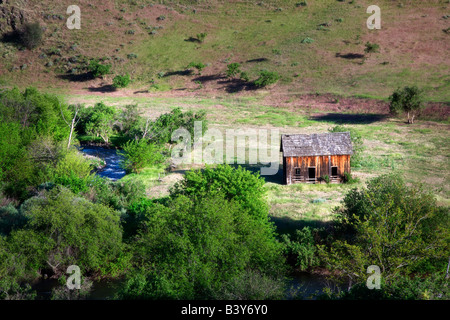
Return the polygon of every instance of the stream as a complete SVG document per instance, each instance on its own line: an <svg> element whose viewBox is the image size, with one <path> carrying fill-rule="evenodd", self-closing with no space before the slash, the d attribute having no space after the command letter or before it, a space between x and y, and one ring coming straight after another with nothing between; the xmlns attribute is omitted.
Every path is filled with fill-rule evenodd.
<svg viewBox="0 0 450 320"><path fill-rule="evenodd" d="M97 157L106 162L106 166L96 173L101 177L109 178L114 181L123 178L126 174L125 170L120 167L120 162L123 157L117 153L117 149L111 149L102 147L92 146L88 146L84 147L80 147L80 151L88 155Z"/></svg>

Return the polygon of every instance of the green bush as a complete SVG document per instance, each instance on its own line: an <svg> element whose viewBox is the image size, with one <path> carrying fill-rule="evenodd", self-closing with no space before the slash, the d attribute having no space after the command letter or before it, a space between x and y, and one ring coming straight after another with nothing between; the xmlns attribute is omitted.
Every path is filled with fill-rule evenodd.
<svg viewBox="0 0 450 320"><path fill-rule="evenodd" d="M238 63L232 63L227 65L227 69L226 74L228 78L232 78L236 76L237 74L241 72L240 70L240 66L242 66Z"/></svg>
<svg viewBox="0 0 450 320"><path fill-rule="evenodd" d="M209 194L221 193L223 192L228 200L238 201L243 207L249 210L249 214L259 221L268 222L268 206L264 198L265 193L264 184L264 179L260 178L259 174L253 173L241 167L240 166L236 169L228 165L219 165L215 168L206 167L204 170L192 171L186 172L184 179L179 182L171 189L171 196L181 194L196 198L200 201L204 197Z"/></svg>
<svg viewBox="0 0 450 320"><path fill-rule="evenodd" d="M240 79L246 82L248 82L250 79L247 73L245 72L241 72L240 75Z"/></svg>
<svg viewBox="0 0 450 320"><path fill-rule="evenodd" d="M314 42L314 39L310 38L311 37L307 37L305 38L300 42L302 43L309 44Z"/></svg>
<svg viewBox="0 0 450 320"><path fill-rule="evenodd" d="M321 177L323 181L325 181L328 185L330 182L330 177L327 175L325 175Z"/></svg>
<svg viewBox="0 0 450 320"><path fill-rule="evenodd" d="M42 43L43 39L43 33L44 33L38 21L33 23L25 23L20 32L20 40L23 45L30 50L38 46Z"/></svg>
<svg viewBox="0 0 450 320"><path fill-rule="evenodd" d="M373 43L367 42L365 45L365 53L374 53L379 52L379 45L375 43Z"/></svg>
<svg viewBox="0 0 450 320"><path fill-rule="evenodd" d="M450 221L448 208L438 208L434 195L417 186L407 186L403 179L397 175L384 175L369 181L366 188L352 190L343 198L343 206L335 211L338 217L335 237L328 250L322 246L320 252L328 268L340 271L355 283L366 279L366 268L370 265L378 265L382 270L382 278L389 281L401 275L407 275L413 272L421 272L418 266L425 261L432 261L436 267L444 268L448 259L448 244L450 240Z"/></svg>
<svg viewBox="0 0 450 320"><path fill-rule="evenodd" d="M380 290L372 290L368 289L366 283L361 282L353 285L349 291L331 292L326 295L319 296L319 299L362 300L442 300L450 300L450 292L447 284L448 280L445 277L442 272L423 277L400 276L387 283L382 283Z"/></svg>
<svg viewBox="0 0 450 320"><path fill-rule="evenodd" d="M131 81L129 74L125 74L127 75L118 75L113 78L113 87L116 88L124 88L128 86Z"/></svg>
<svg viewBox="0 0 450 320"><path fill-rule="evenodd" d="M358 183L360 181L359 178L355 178L348 172L344 172L343 181L344 183L349 184Z"/></svg>
<svg viewBox="0 0 450 320"><path fill-rule="evenodd" d="M97 137L101 137L104 142L108 143L111 136L114 132L114 128L113 124L115 120L116 110L112 107L108 106L101 102L97 103L92 107L82 109L79 115L81 119L77 125L78 133L84 133L91 134Z"/></svg>
<svg viewBox="0 0 450 320"><path fill-rule="evenodd" d="M317 266L319 263L319 259L317 255L315 242L313 234L315 231L308 227L304 227L304 228L296 230L294 236L287 234L282 234L282 240L285 247L284 249L284 253L287 257L288 261L292 263L294 266L299 268L299 270L304 271L311 267Z"/></svg>
<svg viewBox="0 0 450 320"><path fill-rule="evenodd" d="M264 275L272 277L281 272L283 259L280 255L280 245L266 231L264 226L245 213L237 202L226 200L223 194L216 193L206 196L200 202L180 194L171 198L166 205L156 204L149 208L148 221L144 222L145 228L136 241L134 249L135 263L143 267L137 274L131 275L118 296L122 299L205 299L214 297L223 287L249 270L258 270Z"/></svg>
<svg viewBox="0 0 450 320"><path fill-rule="evenodd" d="M98 60L91 60L88 67L89 71L91 72L94 77L100 77L110 73L111 65L109 64L105 64L107 65L100 64Z"/></svg>
<svg viewBox="0 0 450 320"><path fill-rule="evenodd" d="M200 73L206 66L206 65L200 62L192 62L187 66L188 70L190 68L196 68L199 72Z"/></svg>
<svg viewBox="0 0 450 320"><path fill-rule="evenodd" d="M144 139L138 141L134 140L127 142L123 147L123 151L119 152L123 156L123 160L121 162L121 167L127 171L127 172L140 173L144 167L149 166L153 166L162 163L165 159L163 152L163 147L157 144L151 143Z"/></svg>
<svg viewBox="0 0 450 320"><path fill-rule="evenodd" d="M198 41L203 42L205 39L207 35L207 33L201 33L197 34L197 37Z"/></svg>
<svg viewBox="0 0 450 320"><path fill-rule="evenodd" d="M259 77L254 83L257 87L263 87L276 83L280 78L280 77L277 72L272 72L265 70L264 70L260 72Z"/></svg>
<svg viewBox="0 0 450 320"><path fill-rule="evenodd" d="M22 230L12 232L9 240L13 243L13 249L18 254L24 254L27 258L29 265L33 265L38 269L51 266L55 273L64 272L69 265L76 264L85 272L99 272L106 275L116 262L123 249L122 236L118 214L108 207L98 204L94 204L82 198L77 197L67 189L55 188L41 196L31 199L21 210L28 219L26 227ZM29 251L22 241L31 236L36 237L37 241L42 244L37 252Z"/></svg>
<svg viewBox="0 0 450 320"><path fill-rule="evenodd" d="M202 122L202 135L205 133L208 127L208 123L206 117L206 111L201 110L196 113L191 111L183 112L180 107L172 109L170 113L163 114L154 121L150 129L150 133L147 137L157 144L171 143L172 133L179 128L184 128L190 132L192 138L190 142L194 143L194 125L196 121Z"/></svg>

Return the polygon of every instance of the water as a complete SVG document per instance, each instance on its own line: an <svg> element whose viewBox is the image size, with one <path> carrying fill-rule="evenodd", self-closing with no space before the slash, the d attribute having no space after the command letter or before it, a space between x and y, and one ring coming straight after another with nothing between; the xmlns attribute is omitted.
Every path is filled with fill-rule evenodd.
<svg viewBox="0 0 450 320"><path fill-rule="evenodd" d="M106 162L106 166L97 172L97 176L98 175L102 177L108 178L114 181L120 179L126 175L126 172L120 166L120 162L123 157L118 154L116 149L110 149L102 147L90 146L80 148L83 153L100 158Z"/></svg>

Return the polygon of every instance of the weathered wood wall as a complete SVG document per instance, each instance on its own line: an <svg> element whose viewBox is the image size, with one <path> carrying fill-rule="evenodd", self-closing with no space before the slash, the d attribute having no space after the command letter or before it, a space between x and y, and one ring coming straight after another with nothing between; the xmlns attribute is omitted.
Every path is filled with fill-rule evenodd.
<svg viewBox="0 0 450 320"><path fill-rule="evenodd" d="M283 157L283 175L285 183L289 184L301 182L320 182L320 177L327 175L331 178L332 174L331 167L337 166L337 173L339 178L332 182L341 182L344 172L350 173L350 155L335 155L331 156L315 156L293 157ZM309 167L315 167L315 181L309 181ZM295 169L300 167L300 176L295 174Z"/></svg>

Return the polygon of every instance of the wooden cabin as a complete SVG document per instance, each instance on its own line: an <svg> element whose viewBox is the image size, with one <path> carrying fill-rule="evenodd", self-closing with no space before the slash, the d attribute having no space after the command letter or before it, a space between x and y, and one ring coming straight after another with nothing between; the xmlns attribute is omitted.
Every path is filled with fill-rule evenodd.
<svg viewBox="0 0 450 320"><path fill-rule="evenodd" d="M309 135L305 134L286 134L281 136L280 150L283 157L283 180L285 184L302 183L320 183L325 182L324 177L328 176L331 183L339 183L343 182L344 172L350 173L350 158L353 153L351 141L349 132L332 133L314 134Z"/></svg>

